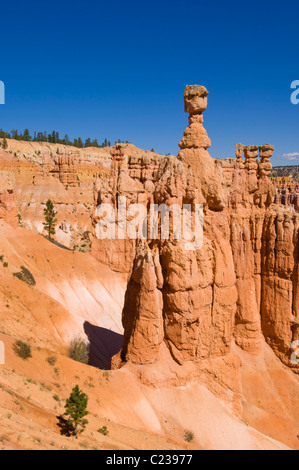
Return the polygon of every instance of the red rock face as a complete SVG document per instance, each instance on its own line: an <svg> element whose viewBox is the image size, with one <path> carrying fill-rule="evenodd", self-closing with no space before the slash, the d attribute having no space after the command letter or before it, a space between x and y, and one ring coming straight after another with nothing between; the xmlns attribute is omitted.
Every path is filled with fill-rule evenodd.
<svg viewBox="0 0 299 470"><path fill-rule="evenodd" d="M190 113L189 124L179 145L179 157L149 158L125 155L125 147L119 146L112 157L112 170L110 178L95 184L95 206L110 202L118 214L118 196L126 196L129 206L137 202L144 205L148 220L150 204L177 204L182 210L183 204L204 204L203 246L199 250L187 251L184 239L175 239L173 229L168 240L154 240L148 235L146 240L94 240L92 251L95 256L116 270L126 272L129 279L123 315L125 339L121 357L114 362L115 366L128 361L137 364L148 364L159 360L162 349L166 346L172 357L179 364L190 362L201 365L206 360L231 356L232 341L251 354L258 354L265 339L284 362L298 371L290 362L290 345L299 336L298 323L299 290L298 253L298 222L295 216L273 205L275 190L268 176L271 169L270 159L275 149L271 146L236 146L236 159L214 160L209 155L210 140L203 126L202 113L207 105L207 91L205 87L191 86L185 90L185 110ZM93 220L95 235L98 218L95 210Z"/></svg>
<svg viewBox="0 0 299 470"><path fill-rule="evenodd" d="M262 295L263 299L261 311L263 332L268 342L281 359L288 364L288 359L290 355L290 344L297 339L298 331L298 240L299 219L298 216L281 210L268 214L265 220L263 250L262 269Z"/></svg>
<svg viewBox="0 0 299 470"><path fill-rule="evenodd" d="M18 227L18 214L15 201L14 194L14 174L6 171L1 171L0 174L0 218L14 227Z"/></svg>
<svg viewBox="0 0 299 470"><path fill-rule="evenodd" d="M78 186L77 174L75 168L75 164L74 157L65 155L57 155L54 160L55 166L54 173L58 173L59 180L66 186ZM47 159L45 167L47 171Z"/></svg>
<svg viewBox="0 0 299 470"><path fill-rule="evenodd" d="M131 361L135 363L145 364L154 362L159 352L160 346L164 338L163 325L163 301L161 289L161 284L159 284L159 273L161 269L159 262L159 257L154 256L146 243L141 242L137 249L136 256L130 281L128 286L123 313L123 323L125 331L124 346L122 353L122 358L127 361ZM136 313L132 317L131 313L132 311Z"/></svg>

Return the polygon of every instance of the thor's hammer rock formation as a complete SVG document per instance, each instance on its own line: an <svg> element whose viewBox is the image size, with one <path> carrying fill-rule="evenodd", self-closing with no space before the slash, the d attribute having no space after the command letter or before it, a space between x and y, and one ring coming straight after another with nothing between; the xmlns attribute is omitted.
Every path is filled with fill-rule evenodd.
<svg viewBox="0 0 299 470"><path fill-rule="evenodd" d="M208 91L204 86L192 85L186 87L184 95L185 111L189 113L189 124L179 145L180 149L178 157L150 158L126 155L121 144L112 158L112 171L109 179L97 181L95 185L95 205L111 202L117 214L119 197L126 196L128 205L136 203L144 205L147 220L151 204L177 205L182 209L188 203L192 208L201 203L203 207L203 243L199 249L187 251L184 238L176 239L173 232L168 239L153 240L148 233L145 239L127 240L99 240L96 233L98 220L96 209L94 215L94 233L93 255L114 269L128 273L128 285L123 312L124 346L121 352L113 361L114 368L129 363L144 365L157 363L166 352L179 365L191 363L200 369L204 364L222 361L233 371L237 365L232 350L233 343L254 356L259 353L264 342L268 343L283 362L298 373L299 367L290 360L293 342L299 339L299 277L298 264L299 248L298 239L299 217L274 204L275 189L268 176L272 167L270 162L274 149L271 145L236 145L236 159L216 160L207 153L211 143L203 124L203 113L207 106Z"/></svg>

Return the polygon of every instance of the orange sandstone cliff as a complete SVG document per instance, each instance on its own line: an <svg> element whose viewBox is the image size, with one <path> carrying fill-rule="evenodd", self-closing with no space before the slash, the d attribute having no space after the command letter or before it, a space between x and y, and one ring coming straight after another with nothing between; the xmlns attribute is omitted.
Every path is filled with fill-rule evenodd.
<svg viewBox="0 0 299 470"><path fill-rule="evenodd" d="M127 273L129 278L123 311L124 343L122 351L113 360L113 368L131 364L139 366L144 380L157 386L169 381L180 385L186 384L191 372L224 400L230 403L235 413L242 413L242 387L240 354L236 352L235 345L253 357L258 357L268 344L279 358L296 374L299 370L298 362L292 360L298 333L298 217L274 204L275 191L269 176L272 166L270 162L274 149L272 145L236 145L236 159L214 160L209 155L210 140L203 126L203 113L206 108L208 92L204 86L191 85L185 88L185 111L189 113L189 124L181 141L178 157L166 157L151 160L132 159L123 152L112 156L112 171L109 181L95 183L95 205L107 202L112 203L118 213L117 201L120 196L126 196L128 204L141 203L148 209L150 204L177 204L183 209L183 204L203 204L203 245L201 249L190 251L185 250L185 239L175 239L173 232L169 240L153 240L149 237L142 240L99 240L95 237L92 250L93 255L113 269ZM95 211L93 224L95 236L98 219Z"/></svg>
<svg viewBox="0 0 299 470"><path fill-rule="evenodd" d="M264 341L268 342L279 357L297 373L299 367L290 363L291 345L297 338L298 258L298 226L297 216L273 204L275 190L268 176L272 167L270 162L274 149L272 145L254 146L236 145L236 160L213 160L207 150L210 140L203 126L203 113L206 108L208 92L205 87L195 85L185 87L185 110L190 113L189 124L179 145L180 151L178 157L146 159L129 157L120 149L118 154L112 155L112 171L109 180L95 183L95 204L112 203L117 211L117 198L125 195L130 204L141 203L148 209L150 203L171 205L204 204L203 245L201 249L186 251L184 240L173 237L168 240L98 240L96 236L92 248L93 255L114 269L128 273L130 277L123 314L125 333L125 343L121 359L143 364L157 360L162 343L166 345L174 360L181 364L189 360L197 362L207 358L222 357L230 353L232 340L243 349L253 354L258 354ZM143 346L147 343L151 344L152 354ZM95 236L98 219L95 212L94 218Z"/></svg>

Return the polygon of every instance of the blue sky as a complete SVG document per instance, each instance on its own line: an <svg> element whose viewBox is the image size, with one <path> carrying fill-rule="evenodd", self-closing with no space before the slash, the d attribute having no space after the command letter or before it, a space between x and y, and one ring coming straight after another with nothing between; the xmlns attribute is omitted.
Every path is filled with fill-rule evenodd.
<svg viewBox="0 0 299 470"><path fill-rule="evenodd" d="M208 109L205 113L205 126L212 141L210 152L213 157L233 157L235 143L256 144L272 143L276 148L272 164L299 164L299 106L291 104L291 82L299 79L299 5L298 1L198 1L96 1L55 1L1 2L1 55L0 78L6 85L6 104L0 106L0 126L6 130L29 128L31 132L56 129L62 137L67 133L70 137L97 138L100 143L105 137L112 142L118 139L127 140L144 149L154 148L157 152L177 154L179 141L187 124L187 116L184 112L183 93L186 84L204 84L210 92Z"/></svg>

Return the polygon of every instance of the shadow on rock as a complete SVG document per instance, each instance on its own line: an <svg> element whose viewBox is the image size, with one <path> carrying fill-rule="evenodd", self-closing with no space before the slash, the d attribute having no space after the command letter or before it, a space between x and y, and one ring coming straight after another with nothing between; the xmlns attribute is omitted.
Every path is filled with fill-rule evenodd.
<svg viewBox="0 0 299 470"><path fill-rule="evenodd" d="M88 322L84 322L84 330L88 338L90 345L90 355L89 364L95 367L106 370L111 370L111 361L112 357L118 353L122 349L123 343L123 335L119 334L107 329L93 325Z"/></svg>

